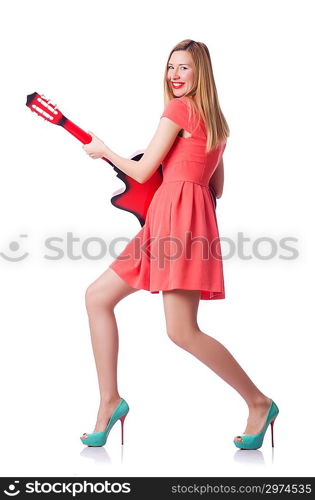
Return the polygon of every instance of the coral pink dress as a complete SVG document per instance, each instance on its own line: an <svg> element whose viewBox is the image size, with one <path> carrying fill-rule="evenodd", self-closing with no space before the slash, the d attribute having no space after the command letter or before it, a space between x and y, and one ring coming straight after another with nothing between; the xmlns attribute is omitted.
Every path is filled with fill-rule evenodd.
<svg viewBox="0 0 315 500"><path fill-rule="evenodd" d="M177 136L171 148L162 163L163 181L154 194L147 213L145 224L109 267L131 286L137 289L144 289L154 293L161 291L177 289L200 290L200 300L225 299L225 293L220 241L216 216L215 204L209 189L209 181L223 154L226 144L225 143L205 154L206 134L203 119L189 118L188 98L184 96L179 98L174 98L168 102L161 117L167 117L178 124L192 135L188 138Z"/></svg>

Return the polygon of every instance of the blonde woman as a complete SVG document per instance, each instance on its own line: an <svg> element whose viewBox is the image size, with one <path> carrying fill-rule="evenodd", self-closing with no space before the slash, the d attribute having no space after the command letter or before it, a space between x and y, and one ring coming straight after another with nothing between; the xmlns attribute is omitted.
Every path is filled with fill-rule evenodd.
<svg viewBox="0 0 315 500"><path fill-rule="evenodd" d="M100 403L94 431L81 436L81 441L88 446L103 446L111 429L120 418L123 444L123 424L130 407L120 395L117 383L118 332L114 310L119 301L140 289L156 293L162 292L167 332L170 339L206 365L236 390L248 405L249 414L244 434L234 437L234 444L241 449L258 449L262 444L267 427L271 424L273 446L273 423L279 411L275 403L258 389L228 350L218 341L199 329L197 318L199 300L216 300L225 298L223 270L220 243L215 209L216 199L222 196L224 174L223 155L230 129L220 108L208 47L203 43L185 39L172 49L167 60L164 78L164 110L156 131L148 147L139 162L124 158L111 151L107 145L92 133L93 141L82 147L92 159L106 157L122 171L140 183L146 182L162 162L163 182L154 194L143 227L102 275L89 286L86 292L86 304L100 392Z"/></svg>

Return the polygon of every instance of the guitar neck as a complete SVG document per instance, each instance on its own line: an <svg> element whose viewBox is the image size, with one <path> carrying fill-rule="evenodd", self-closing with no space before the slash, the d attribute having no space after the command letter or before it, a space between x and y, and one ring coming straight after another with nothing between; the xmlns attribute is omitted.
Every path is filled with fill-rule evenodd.
<svg viewBox="0 0 315 500"><path fill-rule="evenodd" d="M58 124L64 128L71 134L84 144L86 144L90 143L92 139L91 135L87 133L73 122L64 116L63 116ZM106 161L113 167L115 166L110 160L104 157L101 158Z"/></svg>

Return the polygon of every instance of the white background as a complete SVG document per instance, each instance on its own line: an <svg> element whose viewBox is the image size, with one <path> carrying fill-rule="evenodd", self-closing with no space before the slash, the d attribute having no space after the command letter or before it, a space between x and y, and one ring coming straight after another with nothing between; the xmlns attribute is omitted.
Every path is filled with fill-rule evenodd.
<svg viewBox="0 0 315 500"><path fill-rule="evenodd" d="M1 170L0 203L1 382L2 410L0 414L2 475L47 476L302 476L313 475L314 427L314 291L314 206L310 205L314 190L314 88L311 1L189 1L171 2L119 1L37 1L3 3L1 9ZM126 298L115 308L120 336L119 366L119 391L131 408L125 422L125 444L121 452L119 421L112 430L105 447L93 449L81 445L80 434L93 431L98 407L98 388L84 299L86 287L106 269L115 255L92 258L101 250L97 244L89 246L90 257L82 254L82 245L87 238L102 238L108 245L113 237L131 238L141 229L134 215L116 209L109 203L113 192L124 186L110 166L102 160L91 160L82 149L82 144L60 127L46 123L25 107L26 95L36 91L50 98L69 119L102 138L111 149L126 158L149 145L163 110L163 75L167 56L174 45L187 37L206 43L210 51L220 104L232 132L225 152L225 191L216 208L221 239L229 238L237 246L238 232L249 238L243 251L254 258L243 260L236 251L224 261L226 300L200 301L198 321L201 329L227 346L263 393L277 401L280 411L275 427L275 447L272 453L269 427L262 448L256 451L236 450L232 438L246 429L247 405L236 392L198 360L172 343L166 333L162 296L142 290ZM251 250L254 243L261 236L274 239L277 254L271 259L256 258ZM66 256L52 261L44 241L49 237L59 237ZM292 254L279 246L281 238L297 238L289 244L297 250L298 258L291 260L280 258ZM67 255L67 232L76 238L73 249L76 259ZM270 244L258 246L261 254L269 254ZM222 253L227 254L230 247L222 240ZM27 257L16 262L8 261L27 253Z"/></svg>

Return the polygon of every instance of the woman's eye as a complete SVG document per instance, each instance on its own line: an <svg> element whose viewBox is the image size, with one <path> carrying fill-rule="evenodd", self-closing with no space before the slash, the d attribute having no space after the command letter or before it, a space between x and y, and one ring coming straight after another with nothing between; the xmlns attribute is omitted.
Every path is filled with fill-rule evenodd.
<svg viewBox="0 0 315 500"><path fill-rule="evenodd" d="M181 68L186 69L188 68L184 66L180 66L182 67ZM167 68L170 69L174 67L170 66Z"/></svg>

